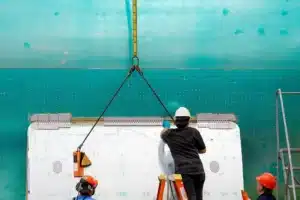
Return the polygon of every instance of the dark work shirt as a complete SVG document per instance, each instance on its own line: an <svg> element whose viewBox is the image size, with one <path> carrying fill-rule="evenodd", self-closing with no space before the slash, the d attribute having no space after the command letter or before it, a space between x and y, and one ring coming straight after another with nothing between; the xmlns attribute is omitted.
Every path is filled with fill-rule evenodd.
<svg viewBox="0 0 300 200"><path fill-rule="evenodd" d="M203 165L199 157L199 151L206 148L202 137L197 129L190 127L179 129L169 129L161 135L162 140L168 145L171 153L174 160L175 166L175 173L184 174L199 174L204 173Z"/></svg>
<svg viewBox="0 0 300 200"><path fill-rule="evenodd" d="M259 200L276 200L276 198L271 194L262 194L256 199Z"/></svg>

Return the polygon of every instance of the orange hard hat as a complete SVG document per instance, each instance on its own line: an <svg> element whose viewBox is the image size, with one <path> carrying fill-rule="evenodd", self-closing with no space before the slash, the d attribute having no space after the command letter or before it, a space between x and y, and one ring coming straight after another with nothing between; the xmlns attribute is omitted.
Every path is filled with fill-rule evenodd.
<svg viewBox="0 0 300 200"><path fill-rule="evenodd" d="M83 176L82 179L83 180L87 182L89 184L94 188L96 188L98 184L98 182L94 177L90 176L86 175L88 176Z"/></svg>
<svg viewBox="0 0 300 200"><path fill-rule="evenodd" d="M257 177L256 178L257 182L264 187L271 190L275 189L276 185L276 177L274 176L270 173L263 173L263 174Z"/></svg>

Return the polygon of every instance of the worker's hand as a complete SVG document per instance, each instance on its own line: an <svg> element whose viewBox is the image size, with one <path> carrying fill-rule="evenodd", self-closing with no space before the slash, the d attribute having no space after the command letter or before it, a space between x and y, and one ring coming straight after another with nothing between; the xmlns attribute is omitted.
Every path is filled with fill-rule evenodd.
<svg viewBox="0 0 300 200"><path fill-rule="evenodd" d="M164 129L169 129L171 125L169 121L167 120L163 120L163 124L162 125Z"/></svg>

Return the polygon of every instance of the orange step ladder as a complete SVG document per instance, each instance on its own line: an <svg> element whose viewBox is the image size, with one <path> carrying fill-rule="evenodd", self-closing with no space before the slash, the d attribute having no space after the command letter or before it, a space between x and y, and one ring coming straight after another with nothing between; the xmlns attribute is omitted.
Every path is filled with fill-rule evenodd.
<svg viewBox="0 0 300 200"><path fill-rule="evenodd" d="M166 187L166 185L170 187L172 195L176 195L176 199L181 200L188 200L184 186L182 180L182 176L179 174L174 174L167 177L167 176L162 174L158 177L159 181L157 196L156 200L163 200L164 195L164 191ZM166 192L168 192L167 196L169 196L169 190Z"/></svg>
<svg viewBox="0 0 300 200"><path fill-rule="evenodd" d="M170 187L172 195L176 195L176 199L179 200L188 200L184 186L182 180L182 176L179 174L174 174L167 177L166 175L162 174L157 178L159 179L159 183L156 200L163 200L165 191L166 185ZM249 197L247 192L243 190L241 190L242 200L251 200ZM167 192L167 200L169 200L169 189ZM175 198L170 198L173 199ZM175 193L174 191L175 189Z"/></svg>

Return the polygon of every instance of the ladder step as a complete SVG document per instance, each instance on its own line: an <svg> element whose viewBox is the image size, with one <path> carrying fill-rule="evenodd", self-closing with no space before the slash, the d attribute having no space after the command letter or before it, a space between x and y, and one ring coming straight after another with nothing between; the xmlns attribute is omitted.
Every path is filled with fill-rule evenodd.
<svg viewBox="0 0 300 200"><path fill-rule="evenodd" d="M292 170L300 170L300 167L292 167ZM287 166L285 166L285 169L288 170L290 168Z"/></svg>
<svg viewBox="0 0 300 200"><path fill-rule="evenodd" d="M300 185L296 184L295 185L295 189L300 189ZM288 185L288 188L291 189L294 187L292 185Z"/></svg>
<svg viewBox="0 0 300 200"><path fill-rule="evenodd" d="M290 148L291 153L300 153L300 148ZM287 148L283 148L279 150L281 151L279 152L287 153L288 151L288 149Z"/></svg>

